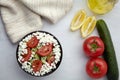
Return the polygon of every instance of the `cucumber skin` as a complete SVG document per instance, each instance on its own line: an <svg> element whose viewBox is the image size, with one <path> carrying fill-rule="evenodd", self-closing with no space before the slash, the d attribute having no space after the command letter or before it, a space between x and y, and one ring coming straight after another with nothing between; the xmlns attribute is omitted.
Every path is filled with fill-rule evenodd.
<svg viewBox="0 0 120 80"><path fill-rule="evenodd" d="M107 63L108 67L107 76L108 80L118 80L119 78L119 71L117 62L114 48L110 34L110 33L104 20L100 19L102 20L98 20L96 24L97 29L101 39L103 40L105 47L105 49L103 55L104 58Z"/></svg>

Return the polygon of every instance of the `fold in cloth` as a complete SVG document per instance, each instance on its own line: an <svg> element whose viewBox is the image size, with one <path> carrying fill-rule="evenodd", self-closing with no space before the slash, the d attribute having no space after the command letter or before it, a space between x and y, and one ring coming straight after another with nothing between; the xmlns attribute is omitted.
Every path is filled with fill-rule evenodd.
<svg viewBox="0 0 120 80"><path fill-rule="evenodd" d="M33 31L40 30L42 26L41 16L48 19L49 20L53 23L55 23L63 17L71 8L73 4L73 0L0 0L0 9L2 18L5 25L5 28L8 35L12 42L15 43L18 41L24 36L29 33Z"/></svg>

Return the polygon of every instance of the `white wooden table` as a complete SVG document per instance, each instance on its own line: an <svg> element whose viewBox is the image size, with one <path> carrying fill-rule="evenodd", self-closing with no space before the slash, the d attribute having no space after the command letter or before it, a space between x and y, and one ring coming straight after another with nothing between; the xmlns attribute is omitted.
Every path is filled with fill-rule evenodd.
<svg viewBox="0 0 120 80"><path fill-rule="evenodd" d="M56 24L52 24L47 21L43 20L44 25L42 29L42 30L47 31L51 33L57 37L62 45L63 49L63 59L61 64L57 70L58 71L56 71L50 75L45 77L34 77L29 75L22 70L21 69L18 65L16 59L16 52L17 44L19 43L13 44L11 43L6 33L3 25L1 20L0 18L0 80L93 80L86 74L85 67L86 63L88 60L88 59L84 54L82 48L82 46L84 39L81 38L80 33L79 31L73 32L72 33L69 29L70 27L70 23L73 17L76 12L77 11L81 9L85 9L88 15L94 15L87 7L86 0L74 0L74 4L72 10L63 18ZM95 15L98 18L96 19L104 19L107 23L109 27L110 33L111 31L111 36L113 41L116 53L119 67L120 69L120 3L119 1L112 11L105 15ZM97 30L96 30L90 35L98 35ZM97 80L107 80L105 77L103 78ZM1 18L1 15L0 17Z"/></svg>

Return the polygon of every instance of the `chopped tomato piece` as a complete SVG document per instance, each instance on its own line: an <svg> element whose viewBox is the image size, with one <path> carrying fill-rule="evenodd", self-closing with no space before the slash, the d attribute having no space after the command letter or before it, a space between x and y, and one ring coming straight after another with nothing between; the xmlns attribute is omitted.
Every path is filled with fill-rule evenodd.
<svg viewBox="0 0 120 80"><path fill-rule="evenodd" d="M39 41L35 35L34 37L33 37L27 42L27 46L30 48L33 48L37 46L39 42Z"/></svg>
<svg viewBox="0 0 120 80"><path fill-rule="evenodd" d="M23 59L20 61L23 62L28 61L32 53L30 49L31 48L27 48L27 54L22 55Z"/></svg>
<svg viewBox="0 0 120 80"><path fill-rule="evenodd" d="M42 62L39 60L34 60L32 63L32 67L34 72L40 71L40 70L42 66Z"/></svg>
<svg viewBox="0 0 120 80"><path fill-rule="evenodd" d="M49 55L52 51L53 47L53 44L46 44L48 45L42 46L39 50L38 48L37 54L39 54L41 56L45 56Z"/></svg>
<svg viewBox="0 0 120 80"><path fill-rule="evenodd" d="M48 64L51 65L51 63L55 61L55 56L51 56L51 57L47 59Z"/></svg>

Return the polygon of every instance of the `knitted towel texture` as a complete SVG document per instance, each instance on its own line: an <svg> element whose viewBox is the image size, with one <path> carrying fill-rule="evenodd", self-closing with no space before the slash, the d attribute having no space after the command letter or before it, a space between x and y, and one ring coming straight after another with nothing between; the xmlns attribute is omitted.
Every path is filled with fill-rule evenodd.
<svg viewBox="0 0 120 80"><path fill-rule="evenodd" d="M73 4L73 0L0 0L0 7L1 15L3 22L5 26L6 31L11 41L14 43L18 42L22 37L29 33L33 31L36 31L41 29L43 24L42 23L41 16L49 20L53 23L55 23L60 20L63 16L67 14L70 9L71 9Z"/></svg>

